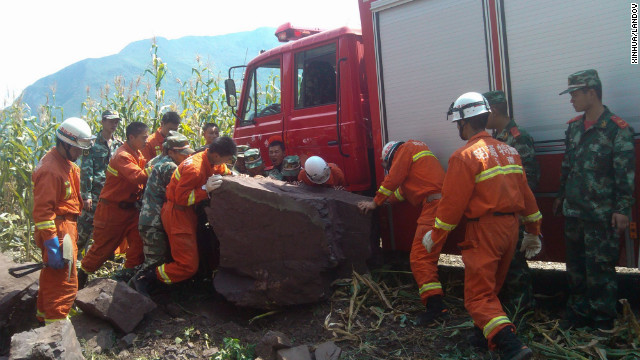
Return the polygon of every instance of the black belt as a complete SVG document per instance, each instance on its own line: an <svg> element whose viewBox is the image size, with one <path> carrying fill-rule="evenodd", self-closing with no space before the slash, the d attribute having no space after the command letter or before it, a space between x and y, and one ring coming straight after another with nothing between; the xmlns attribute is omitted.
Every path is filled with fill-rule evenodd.
<svg viewBox="0 0 640 360"><path fill-rule="evenodd" d="M118 208L123 209L131 209L136 207L136 203L134 202L124 202L126 201L116 202L112 201L101 198L98 200L106 204L116 205Z"/></svg>
<svg viewBox="0 0 640 360"><path fill-rule="evenodd" d="M490 215L495 216L512 216L516 214L513 212L506 213L504 212L495 212ZM468 218L467 221L479 221L480 218Z"/></svg>

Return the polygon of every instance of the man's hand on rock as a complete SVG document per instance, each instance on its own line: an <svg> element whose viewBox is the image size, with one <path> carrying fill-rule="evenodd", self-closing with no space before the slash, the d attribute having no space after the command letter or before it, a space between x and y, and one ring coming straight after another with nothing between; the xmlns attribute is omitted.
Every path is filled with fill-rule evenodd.
<svg viewBox="0 0 640 360"><path fill-rule="evenodd" d="M363 214L367 214L368 212L376 209L377 208L377 204L373 201L360 201L357 205L359 209Z"/></svg>

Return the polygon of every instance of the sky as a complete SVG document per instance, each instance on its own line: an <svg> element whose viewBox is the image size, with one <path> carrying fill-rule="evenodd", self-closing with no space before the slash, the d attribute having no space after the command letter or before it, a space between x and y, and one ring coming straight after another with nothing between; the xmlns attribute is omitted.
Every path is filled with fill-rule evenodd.
<svg viewBox="0 0 640 360"><path fill-rule="evenodd" d="M156 36L174 39L186 36L212 36L252 30L261 27L276 27L290 21L294 26L330 29L346 25L355 28L361 28L357 0L183 0L179 1L153 0L113 0L105 1L83 0L13 0L1 2L0 45L2 52L0 59L0 109L21 93L23 89L43 77L54 73L78 61L88 58L97 58L118 53L129 43Z"/></svg>

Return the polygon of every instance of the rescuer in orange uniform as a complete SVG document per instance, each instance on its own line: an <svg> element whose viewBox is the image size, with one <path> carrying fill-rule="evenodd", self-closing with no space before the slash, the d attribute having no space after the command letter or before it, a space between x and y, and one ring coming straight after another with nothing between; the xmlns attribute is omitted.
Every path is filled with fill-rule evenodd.
<svg viewBox="0 0 640 360"><path fill-rule="evenodd" d="M78 283L75 263L67 268L63 259L63 240L67 234L73 243L73 254L71 258L76 259L77 251L77 219L82 209L83 203L80 193L80 168L74 163L82 153L83 149L90 149L95 138L86 122L79 118L67 118L56 130L56 146L48 152L39 162L32 175L34 200L33 215L35 226L35 243L42 251L42 258L45 266L40 273L37 303L37 318L46 323L66 319L77 294Z"/></svg>
<svg viewBox="0 0 640 360"><path fill-rule="evenodd" d="M326 162L325 160L318 156L310 156L305 162L305 166L299 173L298 180L308 185L312 186L335 187L341 187L345 185L345 180L343 171L335 164Z"/></svg>
<svg viewBox="0 0 640 360"><path fill-rule="evenodd" d="M197 218L194 205L204 200L209 200L211 192L221 186L221 175L233 175L226 165L236 153L236 144L230 137L224 136L215 139L205 151L197 153L183 161L174 172L166 191L166 201L162 208L161 215L162 222L168 237L173 261L148 270L133 279L133 284L138 291L148 295L149 291L158 280L166 284L171 284L183 281L192 277L198 270L199 259L197 243Z"/></svg>
<svg viewBox="0 0 640 360"><path fill-rule="evenodd" d="M444 242L449 232L454 229L464 214L467 219L465 239L460 245L465 269L465 307L469 312L476 326L482 330L490 348L498 347L504 359L529 359L534 353L515 336L515 328L506 315L498 298L498 294L503 283L517 244L520 218L525 225L526 232L520 250L532 255L540 251L541 245L539 236L540 232L541 215L527 181L519 155L514 148L491 137L485 130L490 110L487 100L479 93L472 92L461 95L451 106L448 113L456 123L460 137L468 143L451 155L442 190L442 198L437 208L434 230L427 232L422 241L428 252L434 249L435 244Z"/></svg>
<svg viewBox="0 0 640 360"><path fill-rule="evenodd" d="M441 190L444 177L444 170L435 156L424 142L413 140L405 142L392 141L386 144L382 152L382 163L388 174L381 184L373 201L362 201L357 206L365 213L379 207L388 199L393 202L407 200L421 211L410 254L410 263L413 275L419 287L419 293L426 310L418 316L417 321L418 325L427 325L449 313L442 301L443 293L441 283L439 282L437 264L444 241L435 245L429 254L422 243L423 236L433 228L437 206L441 197Z"/></svg>
<svg viewBox="0 0 640 360"><path fill-rule="evenodd" d="M133 268L144 262L143 245L138 229L139 210L135 205L141 198L151 168L145 169L146 160L139 151L145 146L148 135L148 126L141 122L131 122L126 129L126 143L118 148L115 155L108 164L105 184L100 195L94 218L94 244L82 260L80 270L78 274L80 288L83 288L89 274L100 268L124 239L128 241L129 247L126 252L125 275L133 276Z"/></svg>
<svg viewBox="0 0 640 360"><path fill-rule="evenodd" d="M177 131L182 119L177 112L171 111L163 115L160 128L149 137L145 147L140 151L148 163L157 156L162 154L164 140L169 135L170 131Z"/></svg>

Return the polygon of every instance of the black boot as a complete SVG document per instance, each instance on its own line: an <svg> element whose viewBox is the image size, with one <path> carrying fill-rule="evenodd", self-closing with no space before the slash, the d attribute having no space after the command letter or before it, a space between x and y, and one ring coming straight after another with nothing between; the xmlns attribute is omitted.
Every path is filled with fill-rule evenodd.
<svg viewBox="0 0 640 360"><path fill-rule="evenodd" d="M480 350L488 351L488 342L483 333L481 329L474 325L473 332L468 338L469 343Z"/></svg>
<svg viewBox="0 0 640 360"><path fill-rule="evenodd" d="M533 355L532 350L522 343L518 337L514 333L513 327L508 326L498 332L493 339L493 341L497 346L501 353L501 359L508 360L520 360L531 359Z"/></svg>
<svg viewBox="0 0 640 360"><path fill-rule="evenodd" d="M442 295L435 295L428 298L426 306L426 311L418 315L416 320L416 324L420 326L428 326L433 324L437 320L443 320L449 318L449 312L442 300Z"/></svg>
<svg viewBox="0 0 640 360"><path fill-rule="evenodd" d="M84 288L87 282L88 278L89 275L81 268L78 268L77 272L78 286L78 290L80 290Z"/></svg>
<svg viewBox="0 0 640 360"><path fill-rule="evenodd" d="M151 268L138 272L131 280L135 289L140 293L150 298L150 292L157 287L158 283L157 276L156 278L155 268Z"/></svg>

